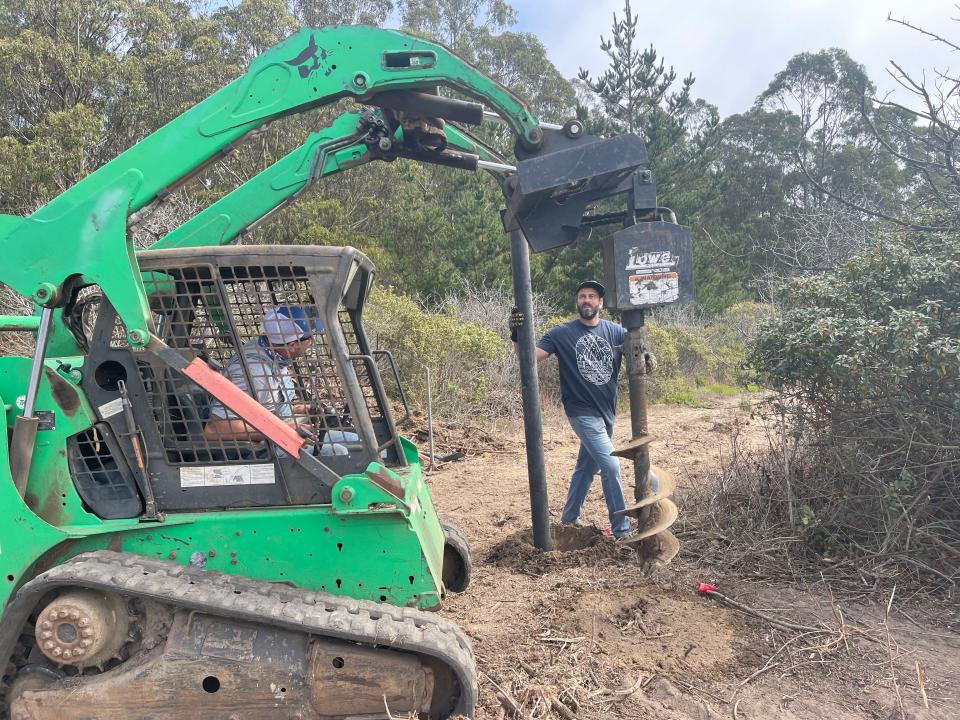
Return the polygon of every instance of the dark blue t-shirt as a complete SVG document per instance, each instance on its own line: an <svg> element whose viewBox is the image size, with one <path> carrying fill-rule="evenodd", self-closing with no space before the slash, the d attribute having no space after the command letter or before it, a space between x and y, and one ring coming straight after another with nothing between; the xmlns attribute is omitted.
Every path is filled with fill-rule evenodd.
<svg viewBox="0 0 960 720"><path fill-rule="evenodd" d="M596 327L588 327L577 318L567 323L552 328L538 342L537 346L548 353L554 354L558 357L561 397L566 414L572 417L583 416L602 417L609 425L614 422L618 387L617 380L621 362L625 330L621 326L603 319Z"/></svg>

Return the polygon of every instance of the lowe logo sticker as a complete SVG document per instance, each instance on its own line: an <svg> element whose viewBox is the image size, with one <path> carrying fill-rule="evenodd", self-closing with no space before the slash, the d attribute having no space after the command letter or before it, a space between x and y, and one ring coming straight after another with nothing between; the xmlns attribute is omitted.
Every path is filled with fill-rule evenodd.
<svg viewBox="0 0 960 720"><path fill-rule="evenodd" d="M629 299L632 306L653 306L671 303L679 300L679 276L677 269L679 258L668 250L642 250L638 247L630 248L626 270L628 274Z"/></svg>
<svg viewBox="0 0 960 720"><path fill-rule="evenodd" d="M628 262L626 268L627 271L644 270L649 270L659 268L667 269L676 265L679 259L669 251L645 251L641 252L639 248L632 248L629 252Z"/></svg>

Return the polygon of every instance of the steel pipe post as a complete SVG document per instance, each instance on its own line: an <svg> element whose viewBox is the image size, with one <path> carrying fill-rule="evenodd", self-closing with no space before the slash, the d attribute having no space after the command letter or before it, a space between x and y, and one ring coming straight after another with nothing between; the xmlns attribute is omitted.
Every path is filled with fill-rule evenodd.
<svg viewBox="0 0 960 720"><path fill-rule="evenodd" d="M35 348L24 400L23 413L15 419L9 452L9 460L11 473L15 486L21 497L25 494L39 423L35 413L36 400L43 371L47 344L49 337L53 310L48 307L43 307L40 315Z"/></svg>
<svg viewBox="0 0 960 720"><path fill-rule="evenodd" d="M533 300L528 245L522 230L515 230L510 232L515 305L523 314L525 320L518 332L518 344L527 462L534 544L539 549L548 551L551 547L541 414L533 322Z"/></svg>

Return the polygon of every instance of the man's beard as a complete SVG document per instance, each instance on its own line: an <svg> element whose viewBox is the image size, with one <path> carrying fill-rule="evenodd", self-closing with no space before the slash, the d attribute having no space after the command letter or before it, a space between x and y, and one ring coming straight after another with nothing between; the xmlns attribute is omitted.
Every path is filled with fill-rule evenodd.
<svg viewBox="0 0 960 720"><path fill-rule="evenodd" d="M591 320L595 318L598 313L598 309L594 307L587 305L583 305L578 307L578 313L581 318L585 320Z"/></svg>

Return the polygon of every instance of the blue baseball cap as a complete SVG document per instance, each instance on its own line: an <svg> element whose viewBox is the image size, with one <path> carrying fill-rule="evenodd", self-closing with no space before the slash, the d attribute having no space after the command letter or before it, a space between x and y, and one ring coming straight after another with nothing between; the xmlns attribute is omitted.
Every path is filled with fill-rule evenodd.
<svg viewBox="0 0 960 720"><path fill-rule="evenodd" d="M279 306L269 310L264 314L261 324L261 332L271 345L277 346L308 338L315 334L322 333L324 329L317 308L313 306Z"/></svg>

